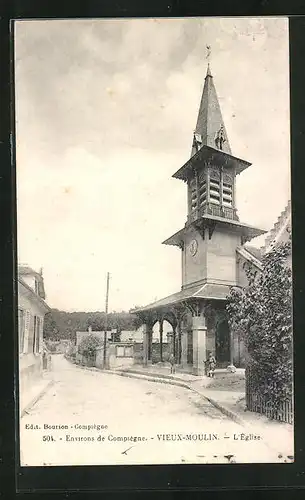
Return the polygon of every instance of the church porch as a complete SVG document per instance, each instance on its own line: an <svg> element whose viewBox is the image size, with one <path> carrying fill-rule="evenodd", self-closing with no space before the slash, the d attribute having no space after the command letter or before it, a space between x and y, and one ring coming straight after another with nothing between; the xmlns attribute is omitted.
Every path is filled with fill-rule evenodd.
<svg viewBox="0 0 305 500"><path fill-rule="evenodd" d="M205 364L210 351L217 359L217 368L226 368L230 366L243 367L244 343L238 338L231 338L230 331L226 316L224 291L227 295L228 290L221 289L222 297L212 299L206 296L211 287L201 285L190 290L185 290L147 306L133 311L142 320L144 327L143 356L143 364L145 368L158 364L160 368L169 365L163 354L164 347L163 326L164 321L168 321L172 328L172 333L170 341L170 353L174 356L176 373L187 373L201 376L205 374ZM159 360L153 355L152 334L155 323L159 323Z"/></svg>

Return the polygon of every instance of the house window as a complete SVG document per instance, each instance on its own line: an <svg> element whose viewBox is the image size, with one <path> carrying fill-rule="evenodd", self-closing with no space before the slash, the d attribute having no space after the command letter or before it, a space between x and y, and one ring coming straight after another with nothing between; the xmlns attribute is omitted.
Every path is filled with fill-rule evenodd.
<svg viewBox="0 0 305 500"><path fill-rule="evenodd" d="M29 352L30 329L31 323L31 316L30 311L26 310L25 309L23 313L24 315L24 325L23 344L22 350L21 352L25 354Z"/></svg>
<svg viewBox="0 0 305 500"><path fill-rule="evenodd" d="M19 346L19 352L22 353L24 349L25 328L25 312L23 309L19 308L18 309L18 326Z"/></svg>
<svg viewBox="0 0 305 500"><path fill-rule="evenodd" d="M39 283L37 279L35 277L35 292L38 296L39 294Z"/></svg>
<svg viewBox="0 0 305 500"><path fill-rule="evenodd" d="M133 348L131 347L125 347L125 357L132 357L133 353Z"/></svg>
<svg viewBox="0 0 305 500"><path fill-rule="evenodd" d="M117 346L116 351L117 358L118 357L124 357L124 346Z"/></svg>
<svg viewBox="0 0 305 500"><path fill-rule="evenodd" d="M116 346L116 356L119 357L132 357L133 355L133 348L130 346Z"/></svg>
<svg viewBox="0 0 305 500"><path fill-rule="evenodd" d="M33 353L39 353L40 351L40 336L41 322L41 318L37 317L39 316L34 316L34 324L33 343Z"/></svg>
<svg viewBox="0 0 305 500"><path fill-rule="evenodd" d="M40 352L41 342L41 318L39 317L37 317L37 328L36 345L36 352L38 353Z"/></svg>

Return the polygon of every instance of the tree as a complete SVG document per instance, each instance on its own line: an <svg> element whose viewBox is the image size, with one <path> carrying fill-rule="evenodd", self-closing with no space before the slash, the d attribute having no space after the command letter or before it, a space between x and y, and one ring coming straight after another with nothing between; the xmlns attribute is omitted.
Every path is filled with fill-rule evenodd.
<svg viewBox="0 0 305 500"><path fill-rule="evenodd" d="M60 335L58 326L56 321L54 317L53 311L49 311L51 312L46 313L44 318L44 322L43 335L45 339L50 339L54 341L55 339L55 341L60 339Z"/></svg>
<svg viewBox="0 0 305 500"><path fill-rule="evenodd" d="M262 273L256 274L251 268L247 272L249 284L245 289L232 288L228 298L227 310L229 318L230 327L244 338L247 347L248 355L247 365L251 373L251 378L255 392L276 411L282 403L292 396L293 369L292 362L292 272L287 260L291 252L291 240L273 248L264 256L262 264Z"/></svg>
<svg viewBox="0 0 305 500"><path fill-rule="evenodd" d="M104 331L106 325L105 318L105 312L84 312L80 311L74 312L70 312L60 311L56 309L52 309L51 312L46 315L44 327L44 336L53 340L68 339L72 341L76 339L76 331L87 331L90 325L93 331ZM135 330L140 326L141 322L136 315L125 312L113 312L108 314L107 321L107 329L110 330L117 327L120 330Z"/></svg>

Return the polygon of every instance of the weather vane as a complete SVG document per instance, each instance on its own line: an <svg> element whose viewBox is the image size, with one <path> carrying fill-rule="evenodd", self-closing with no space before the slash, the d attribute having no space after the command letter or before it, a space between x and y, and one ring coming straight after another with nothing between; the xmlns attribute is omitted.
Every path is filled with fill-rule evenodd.
<svg viewBox="0 0 305 500"><path fill-rule="evenodd" d="M206 58L209 64L210 61L211 55L211 47L210 45L206 45L206 50L207 50L206 54Z"/></svg>

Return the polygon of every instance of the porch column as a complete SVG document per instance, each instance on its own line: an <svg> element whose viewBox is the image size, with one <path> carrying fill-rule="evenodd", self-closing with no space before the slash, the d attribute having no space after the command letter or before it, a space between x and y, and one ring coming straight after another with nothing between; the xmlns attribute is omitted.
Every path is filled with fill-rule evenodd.
<svg viewBox="0 0 305 500"><path fill-rule="evenodd" d="M182 367L186 367L187 365L187 356L188 338L188 333L186 328L182 328L184 329L181 329L181 363Z"/></svg>
<svg viewBox="0 0 305 500"><path fill-rule="evenodd" d="M207 330L205 317L203 313L198 316L193 316L193 373L196 375L205 375L206 348L206 336Z"/></svg>
<svg viewBox="0 0 305 500"><path fill-rule="evenodd" d="M227 366L227 371L232 372L232 373L236 372L236 368L234 365L234 338L233 331L230 327L230 363L228 367Z"/></svg>
<svg viewBox="0 0 305 500"><path fill-rule="evenodd" d="M143 365L146 366L147 366L148 362L148 354L149 338L148 325L146 324L144 324L143 339Z"/></svg>
<svg viewBox="0 0 305 500"><path fill-rule="evenodd" d="M173 330L172 345L172 351L175 361L175 363L177 363L176 354L176 326L173 326Z"/></svg>
<svg viewBox="0 0 305 500"><path fill-rule="evenodd" d="M152 364L152 344L153 330L151 326L152 325L149 325L148 330L148 364Z"/></svg>
<svg viewBox="0 0 305 500"><path fill-rule="evenodd" d="M176 327L176 363L179 364L181 363L181 328L180 321L179 318Z"/></svg>
<svg viewBox="0 0 305 500"><path fill-rule="evenodd" d="M147 367L147 364L151 363L152 355L152 328L150 324L145 322L144 326L143 339L143 365Z"/></svg>
<svg viewBox="0 0 305 500"><path fill-rule="evenodd" d="M163 320L160 320L159 322L159 326L160 342L160 360L162 363L163 359Z"/></svg>

